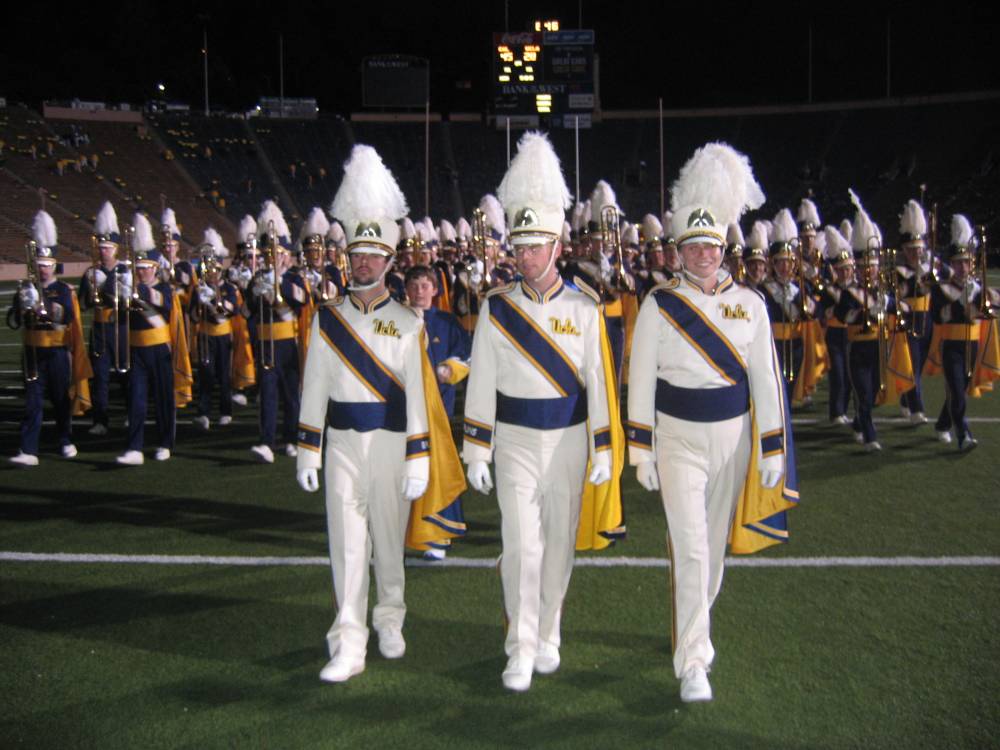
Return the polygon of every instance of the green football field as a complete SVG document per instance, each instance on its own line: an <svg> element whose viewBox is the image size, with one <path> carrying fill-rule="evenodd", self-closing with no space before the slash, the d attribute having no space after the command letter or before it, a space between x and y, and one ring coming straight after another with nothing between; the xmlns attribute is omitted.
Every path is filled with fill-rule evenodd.
<svg viewBox="0 0 1000 750"><path fill-rule="evenodd" d="M500 581L492 564L500 550L496 498L466 493L468 533L443 563L408 568L406 658L387 662L371 642L366 671L343 685L325 685L316 677L326 660L324 634L334 618L322 496L298 490L293 460L280 456L271 467L255 464L247 451L257 438L255 409L236 407L234 425L202 433L191 426L192 408L179 413L177 448L171 461L126 468L113 463L126 446L121 395L113 388L112 431L104 438L90 438L86 416L76 427L77 459L60 460L51 423L44 430L38 469L0 468L0 748L869 748L980 748L1000 746L1000 628L1000 478L1000 392L970 402L969 415L981 447L966 456L935 441L932 426L910 427L888 405L877 411L881 455L864 454L845 430L826 427L825 393L795 415L802 504L790 514L791 543L733 562L713 614L715 701L684 706L670 665L670 602L663 513L657 497L640 489L629 469L623 478L629 537L607 551L581 554L565 606L561 670L537 678L526 695L504 691ZM21 407L18 333L0 333L0 453L16 454ZM939 379L925 383L928 410L936 415L943 398ZM0 287L0 307L10 302L8 285ZM26 561L8 553L43 555Z"/></svg>

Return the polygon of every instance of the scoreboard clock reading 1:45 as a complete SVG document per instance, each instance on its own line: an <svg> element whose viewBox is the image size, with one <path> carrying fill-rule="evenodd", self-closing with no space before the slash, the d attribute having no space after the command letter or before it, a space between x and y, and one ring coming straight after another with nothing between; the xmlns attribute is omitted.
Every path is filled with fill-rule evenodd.
<svg viewBox="0 0 1000 750"><path fill-rule="evenodd" d="M594 107L594 33L591 29L558 31L494 32L492 54L494 109L497 114L558 116L591 113Z"/></svg>

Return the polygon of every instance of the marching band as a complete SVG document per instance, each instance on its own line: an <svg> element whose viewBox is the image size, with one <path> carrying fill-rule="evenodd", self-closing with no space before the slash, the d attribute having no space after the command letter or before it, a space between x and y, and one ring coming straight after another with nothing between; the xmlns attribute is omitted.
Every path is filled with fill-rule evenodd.
<svg viewBox="0 0 1000 750"><path fill-rule="evenodd" d="M194 424L202 430L232 425L234 408L255 395L260 430L250 449L255 460L272 465L276 454L296 458L299 484L314 491L323 465L338 616L328 636L331 658L322 679L341 682L364 670L368 562L374 550L378 602L373 620L384 656L397 659L405 652L402 553L406 545L437 559L465 529L458 498L465 486L447 419L464 421L463 455L472 487L489 493L493 460L503 523L504 556L500 567L508 622L504 683L510 690L528 690L533 674L555 672L559 665L559 610L568 585L578 525L612 536L621 529L620 482L625 434L640 485L660 492L671 530L688 522L689 499L675 487L677 466L688 462L668 441L691 421L710 425L740 466L709 492L711 539L672 539L672 554L709 584L676 581L681 607L674 661L684 700L710 700L708 613L721 581L721 551L748 463L758 485L796 501L788 406L807 406L828 374L829 423L874 455L882 450L873 415L885 403L916 428L929 422L922 377L943 374L946 396L930 437L968 452L977 446L966 417L967 398L989 391L1000 376L999 293L987 285L988 238L967 217L954 215L943 253L937 243L937 208L910 199L899 216L897 251L851 190L852 220L824 227L813 199L741 228L742 211L764 204L752 190L738 207L698 185L690 170L675 185L674 210L628 222L610 184L600 180L587 201L572 204L547 139L529 133L497 194L484 196L470 217L410 220L403 196L374 150L356 146L334 205L312 210L293 244L290 226L274 201L242 220L232 256L213 227L183 258L186 233L164 205L157 233L143 212L121 227L113 205L103 204L93 226L92 261L75 289L57 277L55 221L39 211L26 247L26 274L7 320L22 331L25 402L16 466L38 466L43 398L53 405L60 456L70 460L88 447L72 440L73 417L91 411L90 437L108 436L111 381L124 385L128 429L120 465L143 465L147 405L151 399L156 423L155 460L169 460L175 445L177 412L196 396ZM706 573L696 571L699 544L713 548ZM711 152L730 167L745 156ZM627 394L627 415L619 421L618 399ZM777 527L761 532L777 540L788 534Z"/></svg>

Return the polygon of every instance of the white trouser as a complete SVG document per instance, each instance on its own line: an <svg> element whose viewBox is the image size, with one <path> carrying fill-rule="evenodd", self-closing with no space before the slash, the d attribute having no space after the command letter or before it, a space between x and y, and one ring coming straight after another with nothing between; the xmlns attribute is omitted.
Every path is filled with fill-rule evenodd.
<svg viewBox="0 0 1000 750"><path fill-rule="evenodd" d="M369 635L366 625L370 562L373 551L377 601L373 610L372 625L377 631L386 627L401 628L405 617L404 588L404 546L410 506L401 496L406 434L379 430L361 433L327 428L324 471L329 549L338 613L326 639L331 656L339 649L364 659Z"/></svg>
<svg viewBox="0 0 1000 750"><path fill-rule="evenodd" d="M502 518L502 555L500 568L508 626L505 647L508 656L519 655L534 659L541 640L559 647L561 609L572 572L584 477L588 455L586 424L555 430L539 430L497 423L495 461L498 500Z"/></svg>
<svg viewBox="0 0 1000 750"><path fill-rule="evenodd" d="M667 525L671 560L674 666L678 678L694 664L710 668L715 653L710 638L710 609L721 587L728 536L750 457L751 424L749 414L719 422L705 423L692 422L657 413L656 440L657 468Z"/></svg>

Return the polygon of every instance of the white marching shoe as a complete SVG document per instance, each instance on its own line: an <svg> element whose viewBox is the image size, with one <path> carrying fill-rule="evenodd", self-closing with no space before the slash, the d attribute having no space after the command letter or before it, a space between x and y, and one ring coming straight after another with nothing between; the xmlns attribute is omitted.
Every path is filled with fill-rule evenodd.
<svg viewBox="0 0 1000 750"><path fill-rule="evenodd" d="M712 701L713 693L704 667L698 666L693 666L686 671L681 679L680 697L684 703Z"/></svg>
<svg viewBox="0 0 1000 750"><path fill-rule="evenodd" d="M946 444L951 444L953 439L950 430L944 431L936 431L936 436L939 442Z"/></svg>
<svg viewBox="0 0 1000 750"><path fill-rule="evenodd" d="M285 452L286 456L294 458L298 456L298 451L296 445L289 443L285 447Z"/></svg>
<svg viewBox="0 0 1000 750"><path fill-rule="evenodd" d="M155 460L160 461L164 461L168 460L171 456L171 450L165 447L158 447L155 452L154 456Z"/></svg>
<svg viewBox="0 0 1000 750"><path fill-rule="evenodd" d="M539 674L551 674L557 671L561 662L559 648L553 644L543 641L540 645L539 649L534 661L534 671Z"/></svg>
<svg viewBox="0 0 1000 750"><path fill-rule="evenodd" d="M144 462L144 457L141 451L129 450L115 459L118 464L134 466L142 465Z"/></svg>
<svg viewBox="0 0 1000 750"><path fill-rule="evenodd" d="M232 416L226 415L222 415L219 420L219 426L227 426L231 424L233 420Z"/></svg>
<svg viewBox="0 0 1000 750"><path fill-rule="evenodd" d="M208 431L210 427L210 419L206 416L197 416L192 420L194 425L204 431Z"/></svg>
<svg viewBox="0 0 1000 750"><path fill-rule="evenodd" d="M108 431L107 426L98 423L93 425L88 431L88 434L94 436L103 436L107 435Z"/></svg>
<svg viewBox="0 0 1000 750"><path fill-rule="evenodd" d="M502 675L502 680L504 687L511 691L520 692L525 692L530 688L534 666L534 660L530 658L520 656L516 654L510 658Z"/></svg>
<svg viewBox="0 0 1000 750"><path fill-rule="evenodd" d="M383 657L387 659L397 659L402 658L405 654L406 648L406 644L401 632L398 628L388 627L377 631L378 635L379 650Z"/></svg>
<svg viewBox="0 0 1000 750"><path fill-rule="evenodd" d="M39 461L37 456L29 454L20 451L18 454L9 458L9 462L24 467L34 467L38 465Z"/></svg>
<svg viewBox="0 0 1000 750"><path fill-rule="evenodd" d="M913 412L909 418L910 423L915 426L919 426L927 423L928 421L926 415L922 412Z"/></svg>
<svg viewBox="0 0 1000 750"><path fill-rule="evenodd" d="M274 456L270 447L266 445L262 444L261 445L253 446L250 450L257 460L262 463L274 463Z"/></svg>
<svg viewBox="0 0 1000 750"><path fill-rule="evenodd" d="M363 658L360 659L351 657L339 651L327 664L321 671L319 676L322 681L334 683L344 682L348 680L352 677L364 671L365 667L365 663Z"/></svg>
<svg viewBox="0 0 1000 750"><path fill-rule="evenodd" d="M60 451L63 458L70 459L75 457L78 455L78 451L74 444L67 444L62 446Z"/></svg>
<svg viewBox="0 0 1000 750"><path fill-rule="evenodd" d="M246 406L248 402L246 396L242 393L234 393L232 396L232 402L237 405L242 406Z"/></svg>

